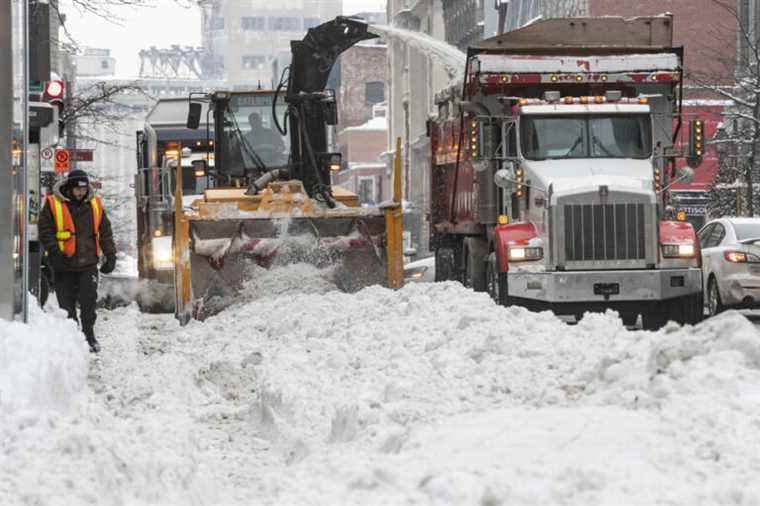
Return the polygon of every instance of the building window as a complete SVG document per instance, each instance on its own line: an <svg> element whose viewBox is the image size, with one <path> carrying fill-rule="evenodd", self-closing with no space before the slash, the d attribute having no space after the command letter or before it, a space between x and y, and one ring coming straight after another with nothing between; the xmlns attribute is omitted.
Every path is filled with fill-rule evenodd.
<svg viewBox="0 0 760 506"><path fill-rule="evenodd" d="M264 31L266 28L266 18L262 16L256 16L252 17L241 17L241 26L242 30L247 31Z"/></svg>
<svg viewBox="0 0 760 506"><path fill-rule="evenodd" d="M109 67L109 65L108 60L101 60L101 69L107 70Z"/></svg>
<svg viewBox="0 0 760 506"><path fill-rule="evenodd" d="M241 63L243 69L256 70L263 69L267 61L267 57L262 55L243 55Z"/></svg>
<svg viewBox="0 0 760 506"><path fill-rule="evenodd" d="M385 99L385 95L384 91L385 87L385 83L381 81L376 81L372 82L367 82L365 85L365 90L366 102L370 104L377 104L383 102Z"/></svg>
<svg viewBox="0 0 760 506"><path fill-rule="evenodd" d="M223 30L224 28L224 18L222 17L211 17L209 21L209 29L212 30Z"/></svg>
<svg viewBox="0 0 760 506"><path fill-rule="evenodd" d="M318 18L304 18L304 27L303 25L304 30L308 30L308 29L317 27L321 24L321 20Z"/></svg>
<svg viewBox="0 0 760 506"><path fill-rule="evenodd" d="M358 195L360 204L374 205L376 204L375 197L375 177L359 177L359 188Z"/></svg>
<svg viewBox="0 0 760 506"><path fill-rule="evenodd" d="M300 17L291 17L283 16L281 17L269 17L269 31L298 32L302 31L302 22Z"/></svg>

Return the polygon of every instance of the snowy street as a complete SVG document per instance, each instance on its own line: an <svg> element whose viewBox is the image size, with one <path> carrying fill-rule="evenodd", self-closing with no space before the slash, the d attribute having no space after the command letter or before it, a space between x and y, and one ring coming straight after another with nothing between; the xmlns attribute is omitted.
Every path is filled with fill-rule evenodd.
<svg viewBox="0 0 760 506"><path fill-rule="evenodd" d="M298 265L268 272L257 282L263 294L276 285L280 293L256 300L255 295L215 317L180 328L171 315L143 315L135 306L100 312L97 328L103 347L100 357L91 359L81 335L53 308L53 314L35 313L31 325L0 323L0 417L0 503L7 505L149 504L196 505L297 504L759 504L760 490L756 478L760 465L760 332L744 317L732 311L691 328L671 324L657 333L626 330L614 314L586 316L578 325L567 325L550 314L496 306L485 294L477 294L456 283L413 284L397 292L373 286L352 296L332 290L313 267Z"/></svg>

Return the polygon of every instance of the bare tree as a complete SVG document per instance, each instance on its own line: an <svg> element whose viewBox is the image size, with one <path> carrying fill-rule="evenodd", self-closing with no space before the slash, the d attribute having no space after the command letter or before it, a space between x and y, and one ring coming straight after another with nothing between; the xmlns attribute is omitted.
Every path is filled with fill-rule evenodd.
<svg viewBox="0 0 760 506"><path fill-rule="evenodd" d="M124 98L129 95L143 95L148 99L152 99L137 82L125 84L114 84L104 81L94 83L86 88L78 91L66 105L61 120L66 125L75 125L75 129L68 129L75 132L76 140L88 141L110 145L121 145L112 137L106 138L98 137L93 133L95 124L115 134L121 133L120 124L128 116L136 112L135 108L126 104Z"/></svg>
<svg viewBox="0 0 760 506"><path fill-rule="evenodd" d="M709 34L721 43L733 47L738 46L736 55L717 54L709 55L724 68L723 72L694 73L691 78L700 85L702 89L729 102L723 113L724 123L719 136L709 142L717 146L720 159L719 173L710 197L718 201L714 205L736 209L736 199L743 201L746 214L753 216L758 204L755 183L760 165L760 46L757 31L749 24L745 13L739 11L736 0L711 0L721 8L738 32L737 40L731 40L735 32Z"/></svg>

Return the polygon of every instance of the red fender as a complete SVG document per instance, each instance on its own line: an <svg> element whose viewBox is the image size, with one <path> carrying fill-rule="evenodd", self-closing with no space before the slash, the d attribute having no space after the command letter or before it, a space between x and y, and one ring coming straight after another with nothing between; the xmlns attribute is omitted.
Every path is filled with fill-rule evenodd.
<svg viewBox="0 0 760 506"><path fill-rule="evenodd" d="M659 244L693 244L695 248L695 257L701 266L701 256L700 245L695 231L693 227L689 222L679 221L660 221L659 226Z"/></svg>
<svg viewBox="0 0 760 506"><path fill-rule="evenodd" d="M510 245L528 245L531 239L538 237L538 232L534 224L530 223L523 222L503 225L497 225L494 229L494 238L496 254L499 270L499 272L505 273L509 271L508 260L508 250Z"/></svg>

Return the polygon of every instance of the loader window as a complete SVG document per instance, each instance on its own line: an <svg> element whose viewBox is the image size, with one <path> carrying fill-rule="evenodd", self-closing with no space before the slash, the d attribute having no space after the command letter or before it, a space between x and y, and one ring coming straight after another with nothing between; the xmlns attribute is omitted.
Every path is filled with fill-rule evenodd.
<svg viewBox="0 0 760 506"><path fill-rule="evenodd" d="M615 114L613 115L553 115L549 116L529 115L521 117L521 143L522 153L527 159L536 160L574 158L648 158L651 154L651 124L649 116L645 114Z"/></svg>
<svg viewBox="0 0 760 506"><path fill-rule="evenodd" d="M268 168L286 165L288 161L289 145L289 137L281 135L275 126L272 116L273 93L234 94L225 113L225 123L224 134L226 138L228 172L242 175L248 170L260 169L257 159ZM277 113L281 123L287 106L282 100L278 102Z"/></svg>

